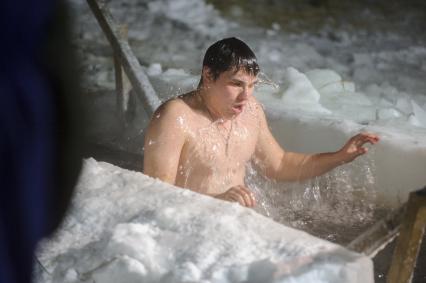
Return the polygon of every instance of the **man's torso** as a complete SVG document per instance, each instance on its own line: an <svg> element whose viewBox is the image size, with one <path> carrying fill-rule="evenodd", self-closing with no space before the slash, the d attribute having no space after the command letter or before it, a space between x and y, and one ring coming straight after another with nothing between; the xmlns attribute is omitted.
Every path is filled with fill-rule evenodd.
<svg viewBox="0 0 426 283"><path fill-rule="evenodd" d="M240 185L244 185L244 178L247 161L249 162L254 153L259 130L259 122L258 115L260 106L254 99L250 99L243 111L233 119L224 122L219 120L212 122L213 119L207 115L202 106L196 101L197 97L191 93L180 98L188 107L187 113L183 113L182 118L186 124L186 140L181 152L175 183L178 186L186 188L203 193L216 195L224 192L233 186Z"/></svg>

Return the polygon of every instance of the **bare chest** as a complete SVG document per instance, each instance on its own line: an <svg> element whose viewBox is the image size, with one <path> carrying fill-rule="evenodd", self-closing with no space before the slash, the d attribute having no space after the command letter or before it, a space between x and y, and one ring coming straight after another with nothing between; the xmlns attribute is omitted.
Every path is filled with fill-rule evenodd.
<svg viewBox="0 0 426 283"><path fill-rule="evenodd" d="M201 174L222 174L231 173L238 174L239 171L243 171L245 165L251 158L254 152L258 133L258 126L255 121L247 118L243 118L233 121L227 127L217 123L201 123L197 125L190 135L181 156L181 164L186 167L189 166L193 167L196 166L196 170Z"/></svg>

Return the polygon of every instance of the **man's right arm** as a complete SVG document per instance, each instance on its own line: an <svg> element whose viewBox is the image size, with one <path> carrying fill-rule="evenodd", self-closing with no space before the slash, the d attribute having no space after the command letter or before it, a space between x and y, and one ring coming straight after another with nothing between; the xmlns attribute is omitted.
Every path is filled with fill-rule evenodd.
<svg viewBox="0 0 426 283"><path fill-rule="evenodd" d="M185 119L186 105L178 99L174 99L165 103L158 108L154 114L147 129L145 134L144 153L144 174L148 175L174 185L175 183L179 161L182 149L185 142L186 132L185 127L186 123Z"/></svg>

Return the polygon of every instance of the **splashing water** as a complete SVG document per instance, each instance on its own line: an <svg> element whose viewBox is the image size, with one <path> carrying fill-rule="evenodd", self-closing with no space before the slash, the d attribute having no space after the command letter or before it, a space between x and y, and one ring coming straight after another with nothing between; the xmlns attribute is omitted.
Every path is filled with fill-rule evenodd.
<svg viewBox="0 0 426 283"><path fill-rule="evenodd" d="M257 76L258 80L258 84L261 85L263 85L262 84L271 86L276 90L278 90L280 88L278 84L271 80L265 73L261 72L259 72Z"/></svg>
<svg viewBox="0 0 426 283"><path fill-rule="evenodd" d="M351 163L337 168L327 174L302 183L278 183L260 176L251 165L247 166L246 184L255 194L258 201L256 211L272 218L276 221L307 232L316 236L344 245L348 244L371 225L386 214L382 207L378 203L376 191L375 168L374 160L367 156L365 156Z"/></svg>

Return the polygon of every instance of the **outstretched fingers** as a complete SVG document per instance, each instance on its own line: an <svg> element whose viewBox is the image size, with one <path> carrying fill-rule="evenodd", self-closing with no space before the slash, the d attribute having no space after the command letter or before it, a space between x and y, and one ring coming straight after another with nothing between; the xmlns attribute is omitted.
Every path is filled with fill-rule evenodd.
<svg viewBox="0 0 426 283"><path fill-rule="evenodd" d="M361 133L354 137L357 137L359 141L363 144L367 143L374 144L378 143L380 139L379 136L376 135L371 133Z"/></svg>
<svg viewBox="0 0 426 283"><path fill-rule="evenodd" d="M377 135L370 133L365 132L357 135L352 138L352 142L356 149L354 153L355 153L356 156L362 155L368 152L368 148L363 146L367 143L374 145L374 144L378 143L380 139Z"/></svg>
<svg viewBox="0 0 426 283"><path fill-rule="evenodd" d="M344 146L341 150L342 155L342 159L345 163L353 161L355 158L368 152L369 150L365 145L368 143L372 145L377 144L380 140L379 136L371 133L365 132L356 135L351 138Z"/></svg>

